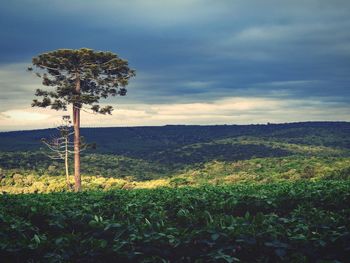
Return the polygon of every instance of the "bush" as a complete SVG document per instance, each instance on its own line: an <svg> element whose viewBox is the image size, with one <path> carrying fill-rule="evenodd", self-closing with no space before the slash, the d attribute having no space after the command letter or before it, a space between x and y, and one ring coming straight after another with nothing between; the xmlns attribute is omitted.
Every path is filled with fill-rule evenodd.
<svg viewBox="0 0 350 263"><path fill-rule="evenodd" d="M324 177L327 179L344 180L350 179L350 167L346 167L339 170L334 171Z"/></svg>
<svg viewBox="0 0 350 263"><path fill-rule="evenodd" d="M306 166L303 171L300 177L305 179L309 179L315 177L316 174L315 169L313 166Z"/></svg>
<svg viewBox="0 0 350 263"><path fill-rule="evenodd" d="M65 180L65 179L61 180L57 180L53 181L47 186L46 191L47 192L58 192L67 191L67 184Z"/></svg>
<svg viewBox="0 0 350 263"><path fill-rule="evenodd" d="M37 193L43 193L47 192L47 186L42 182L34 182L30 188L28 188L32 191L30 192Z"/></svg>
<svg viewBox="0 0 350 263"><path fill-rule="evenodd" d="M181 177L178 177L171 179L169 183L170 186L175 187L190 185L191 183L191 181L189 179Z"/></svg>

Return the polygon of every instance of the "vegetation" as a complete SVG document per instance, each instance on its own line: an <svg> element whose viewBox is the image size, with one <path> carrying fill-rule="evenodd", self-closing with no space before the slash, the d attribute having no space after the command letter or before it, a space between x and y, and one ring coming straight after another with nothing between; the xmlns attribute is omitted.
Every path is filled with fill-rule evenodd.
<svg viewBox="0 0 350 263"><path fill-rule="evenodd" d="M71 125L70 116L68 115L62 117L62 124L57 128L61 134L59 136L48 139L44 138L41 140L46 147L49 152L47 155L50 159L55 160L63 160L64 162L65 173L66 179L67 189L71 189L70 179L69 172L69 155L74 153L72 146L74 147L74 143L70 142L70 137L75 133L71 131Z"/></svg>
<svg viewBox="0 0 350 263"><path fill-rule="evenodd" d="M93 112L103 114L111 114L113 109L112 106L100 106L100 99L118 95L122 96L126 95L126 91L125 87L128 83L129 78L135 76L135 72L128 67L128 62L119 58L116 54L109 52L96 51L86 48L82 48L77 50L65 49L60 49L46 53L41 54L31 60L33 65L38 68L37 76L41 78L44 86L54 87L54 91L47 91L40 89L36 90L35 96L42 97L42 100L34 99L32 105L34 107L49 107L56 110L67 110L67 105L72 105L73 114L74 138L74 170L75 190L80 192L81 188L80 161L80 150L81 146L80 135L80 111L84 105L88 105ZM34 71L31 67L27 70Z"/></svg>
<svg viewBox="0 0 350 263"><path fill-rule="evenodd" d="M350 248L350 146L347 134L350 127L349 123L302 123L279 125L197 127L193 126L83 129L87 137L96 135L97 151L88 150L82 157L82 166L84 193L67 193L64 164L47 158L35 143L13 144L13 149L9 148L10 143L20 138L27 140L43 138L50 130L7 133L0 134L0 246L1 262L226 262L347 262Z"/></svg>
<svg viewBox="0 0 350 263"><path fill-rule="evenodd" d="M94 189L100 183L99 189L109 189L111 180L116 179L118 187L122 187L119 182L123 182L132 188L175 185L173 186L213 184L219 185L241 182L270 182L290 180L316 180L328 178L339 179L349 179L350 161L350 150L346 134L350 129L350 123L299 123L299 124L230 126L183 126L83 129L84 136L91 141L96 136L97 149L88 151L82 155L81 171L87 178L89 182L85 181L87 189ZM47 192L52 189L63 190L59 186L65 170L63 162L53 161L47 158L39 147L28 144L22 144L22 150L14 147L15 151L9 151L7 143L17 141L21 136L27 140L38 140L53 131L50 130L6 133L0 133L0 162L2 191L19 193L24 192ZM31 174L34 181L42 184L41 189L17 182L12 177L21 178Z"/></svg>
<svg viewBox="0 0 350 263"><path fill-rule="evenodd" d="M167 150L174 149L188 145L203 143L229 138L235 138L244 137L257 138L261 141L272 141L284 143L311 146L320 146L350 149L350 123L344 122L306 122L302 123L273 124L265 125L233 125L199 126L170 125L159 127L125 127L103 128L82 128L81 133L88 142L97 142L97 153L124 155L137 158L144 158L156 152ZM44 130L27 131L5 132L0 133L0 151L38 151L41 146L40 138L47 138L56 130L52 129L42 129Z"/></svg>
<svg viewBox="0 0 350 263"><path fill-rule="evenodd" d="M294 181L317 181L325 179L340 180L350 180L350 158L344 157L314 157L294 156L275 158L258 158L233 162L217 161L208 162L197 167L191 166L173 173L171 169L162 168L143 161L105 155L89 155L83 157L84 163L83 169L84 175L82 179L86 190L105 190L116 189L153 188L163 186L177 187L182 186L223 185L241 183L264 183ZM35 171L31 170L32 164L26 163L25 157L17 159L12 158L12 153L0 154L2 161L7 162L8 169L0 169L0 188L2 192L11 193L46 193L54 191L66 191L63 165L56 162L57 166L50 164L50 160L46 159L47 163L37 167ZM28 169L13 169L19 165L28 167Z"/></svg>
<svg viewBox="0 0 350 263"><path fill-rule="evenodd" d="M178 262L346 262L350 246L350 225L348 219L350 215L350 182L322 181L316 182L283 183L261 184L238 184L234 186L209 186L197 188L160 188L152 190L114 191L105 192L61 193L42 195L4 195L0 197L0 218L1 222L0 253L3 262Z"/></svg>

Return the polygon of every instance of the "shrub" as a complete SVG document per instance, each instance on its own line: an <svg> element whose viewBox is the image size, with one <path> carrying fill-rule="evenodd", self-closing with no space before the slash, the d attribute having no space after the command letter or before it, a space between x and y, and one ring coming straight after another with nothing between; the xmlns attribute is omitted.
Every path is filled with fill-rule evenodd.
<svg viewBox="0 0 350 263"><path fill-rule="evenodd" d="M191 184L191 181L189 179L182 177L175 177L177 178L172 178L169 183L170 186L174 187L185 186Z"/></svg>

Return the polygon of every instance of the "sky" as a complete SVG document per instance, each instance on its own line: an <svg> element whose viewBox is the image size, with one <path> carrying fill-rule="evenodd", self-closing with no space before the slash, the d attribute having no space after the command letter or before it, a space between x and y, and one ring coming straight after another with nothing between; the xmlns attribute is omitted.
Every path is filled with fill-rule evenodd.
<svg viewBox="0 0 350 263"><path fill-rule="evenodd" d="M82 111L82 126L90 127L109 126L139 126L177 124L198 124L202 125L229 124L281 123L303 121L350 121L350 0L344 0L123 0L0 0L0 130L22 130L54 127L67 112L58 112L48 109L30 108L35 89L43 88L39 79L25 71L31 64L31 58L41 53L62 48L75 49L83 47L112 52L129 61L130 67L136 70L136 77L129 82L127 96L100 101L114 106L115 110L111 116L97 115Z"/></svg>

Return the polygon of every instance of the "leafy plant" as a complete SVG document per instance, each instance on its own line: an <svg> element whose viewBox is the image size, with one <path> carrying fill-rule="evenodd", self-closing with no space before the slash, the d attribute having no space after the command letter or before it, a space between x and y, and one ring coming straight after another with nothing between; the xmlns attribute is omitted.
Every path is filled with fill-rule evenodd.
<svg viewBox="0 0 350 263"><path fill-rule="evenodd" d="M313 262L332 261L346 262L350 243L350 225L348 219L350 215L350 181L339 181L321 180L317 182L306 181L265 184L237 184L233 186L215 186L145 189L128 191L118 190L104 192L58 193L43 195L32 194L20 195L1 195L0 200L0 255L3 262L151 262L291 262L300 261Z"/></svg>

